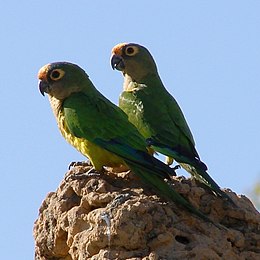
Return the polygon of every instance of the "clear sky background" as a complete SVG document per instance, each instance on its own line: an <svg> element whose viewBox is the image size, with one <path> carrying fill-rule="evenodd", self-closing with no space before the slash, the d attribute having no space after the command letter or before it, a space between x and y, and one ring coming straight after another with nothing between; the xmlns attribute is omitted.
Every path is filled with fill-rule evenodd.
<svg viewBox="0 0 260 260"><path fill-rule="evenodd" d="M50 62L59 61L68 61L76 63L85 69L96 86L102 93L116 104L122 87L122 74L112 70L109 62L111 47L120 42L135 42L146 46L152 53L157 63L161 77L167 88L177 99L185 115L194 136L201 157L208 165L210 174L221 187L228 187L239 194L249 194L251 188L260 177L259 143L260 123L260 73L260 1L225 0L211 1L172 1L135 0L129 1L68 1L52 0L38 1L34 0L20 1L9 0L0 2L0 72L1 142L0 150L1 170L0 222L1 228L0 244L1 248L1 259L33 259L34 251L34 243L32 233L33 224L38 214L38 210L47 193L56 189L63 178L70 162L85 159L63 139L59 132L47 98L43 98L38 91L37 73L40 67Z"/></svg>

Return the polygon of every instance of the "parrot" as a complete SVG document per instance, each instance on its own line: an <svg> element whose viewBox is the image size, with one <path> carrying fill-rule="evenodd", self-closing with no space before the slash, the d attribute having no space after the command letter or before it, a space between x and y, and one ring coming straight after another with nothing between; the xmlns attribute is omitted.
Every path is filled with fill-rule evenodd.
<svg viewBox="0 0 260 260"><path fill-rule="evenodd" d="M84 70L76 64L68 62L55 62L44 65L38 72L39 88L41 95L48 94L50 103L58 124L58 128L65 139L81 153L89 158L94 168L100 172L103 166L123 164L127 165L132 171L137 176L146 184L163 196L171 200L185 208L196 216L201 218L205 221L210 222L216 225L213 221L190 203L181 195L175 191L170 183L170 179L169 175L172 174L172 168L162 162L149 153L147 147L145 138L139 132L133 124L129 122L126 114L117 106L110 101L98 91Z"/></svg>
<svg viewBox="0 0 260 260"><path fill-rule="evenodd" d="M129 121L135 125L139 131L146 139L147 146L151 148L156 152L165 155L167 164L171 165L174 160L178 163L197 180L207 186L216 195L228 201L234 205L233 201L219 186L210 176L207 172L207 168L206 163L202 162L195 147L195 142L192 134L187 122L181 109L174 97L167 91L159 75L155 61L147 48L135 43L120 43L112 48L111 63L112 68L122 72L124 79L123 90L119 98L119 106L128 116Z"/></svg>

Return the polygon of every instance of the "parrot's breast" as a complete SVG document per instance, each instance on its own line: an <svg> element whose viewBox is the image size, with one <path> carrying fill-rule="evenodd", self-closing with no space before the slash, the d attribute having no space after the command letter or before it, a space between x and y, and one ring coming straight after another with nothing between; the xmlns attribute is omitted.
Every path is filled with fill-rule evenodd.
<svg viewBox="0 0 260 260"><path fill-rule="evenodd" d="M127 115L130 122L135 125L135 126L141 134L143 137L147 138L151 137L153 135L152 130L150 124L153 120L149 121L148 122L147 117L150 118L150 116L154 119L155 115L151 112L149 115L149 111L146 109L144 104L145 100L142 96L143 94L141 90L137 91L132 91L134 92L126 91L122 92L120 96L119 106Z"/></svg>
<svg viewBox="0 0 260 260"><path fill-rule="evenodd" d="M118 167L125 164L123 160L117 156L105 150L91 142L85 139L77 137L71 133L67 126L65 121L65 117L62 108L62 102L50 96L50 102L55 116L57 121L59 130L68 143L77 149L80 153L89 158L89 159L96 170L101 170L103 166L114 167Z"/></svg>

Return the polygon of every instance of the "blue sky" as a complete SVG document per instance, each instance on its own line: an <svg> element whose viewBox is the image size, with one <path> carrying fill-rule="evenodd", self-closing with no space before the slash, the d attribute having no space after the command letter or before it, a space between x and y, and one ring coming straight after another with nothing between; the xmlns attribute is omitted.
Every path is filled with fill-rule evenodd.
<svg viewBox="0 0 260 260"><path fill-rule="evenodd" d="M259 71L260 67L260 1L223 1L171 1L136 1L50 1L13 1L1 1L0 6L1 63L0 68L1 81L0 98L2 119L1 126L1 144L0 148L2 189L0 226L2 232L0 243L3 248L0 258L7 259L33 259L34 243L32 236L33 221L37 218L39 208L47 193L56 189L63 177L70 162L85 159L61 137L47 99L42 97L38 90L37 72L44 64L55 61L71 61L84 68L98 89L116 104L122 87L122 77L120 73L111 69L109 60L111 48L119 42L135 42L146 46L152 53L157 63L161 77L167 88L175 97L182 108L194 136L201 159L207 163L211 175L221 187L227 187L240 194L248 194L252 186L260 177L259 143L260 123L259 117L260 83Z"/></svg>

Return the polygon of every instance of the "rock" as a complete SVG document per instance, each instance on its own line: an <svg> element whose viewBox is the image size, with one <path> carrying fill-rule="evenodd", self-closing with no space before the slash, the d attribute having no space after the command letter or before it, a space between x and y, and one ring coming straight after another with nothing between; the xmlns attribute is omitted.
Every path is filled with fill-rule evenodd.
<svg viewBox="0 0 260 260"><path fill-rule="evenodd" d="M173 181L175 189L216 223L221 224L224 228L219 228L198 218L180 206L168 201L161 197L157 196L155 192L141 182L130 172L111 172L111 169L101 174L96 173L84 174L89 170L89 166L75 166L67 174L65 178L61 183L56 192L49 193L39 209L39 216L34 225L35 251L35 259L46 260L120 259L147 259L231 259L260 259L260 215L246 196L238 196L230 190L225 191L238 206L237 208L206 190L193 180L182 177L174 177Z"/></svg>

